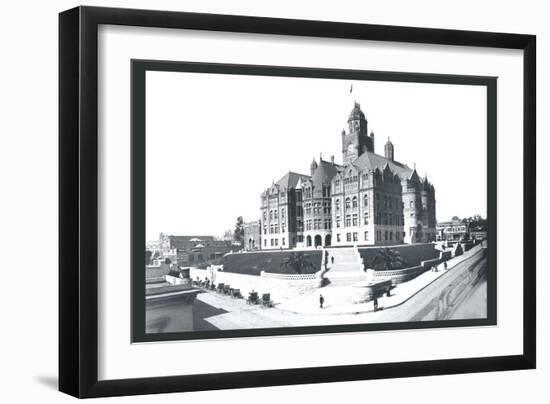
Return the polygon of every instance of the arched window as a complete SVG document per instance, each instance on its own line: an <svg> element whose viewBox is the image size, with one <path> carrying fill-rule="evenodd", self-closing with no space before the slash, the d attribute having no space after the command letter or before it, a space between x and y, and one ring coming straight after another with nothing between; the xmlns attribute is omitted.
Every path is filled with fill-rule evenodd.
<svg viewBox="0 0 550 404"><path fill-rule="evenodd" d="M269 215L270 220L273 220L273 212L271 209Z"/></svg>
<svg viewBox="0 0 550 404"><path fill-rule="evenodd" d="M368 207L368 194L365 194L363 200L364 198L364 207Z"/></svg>
<svg viewBox="0 0 550 404"><path fill-rule="evenodd" d="M346 208L350 208L351 201L349 197L348 196L345 200L345 206Z"/></svg>
<svg viewBox="0 0 550 404"><path fill-rule="evenodd" d="M352 199L352 206L353 208L357 208L358 202L357 203L357 198L355 195Z"/></svg>
<svg viewBox="0 0 550 404"><path fill-rule="evenodd" d="M340 199L336 199L335 203L336 205L336 212L339 212L340 210Z"/></svg>

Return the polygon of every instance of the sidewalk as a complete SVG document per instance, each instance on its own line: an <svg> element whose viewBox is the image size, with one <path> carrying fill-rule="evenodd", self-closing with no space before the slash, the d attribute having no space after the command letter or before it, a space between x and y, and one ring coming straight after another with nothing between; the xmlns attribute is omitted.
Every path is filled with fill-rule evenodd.
<svg viewBox="0 0 550 404"><path fill-rule="evenodd" d="M276 305L276 308L282 310L294 313L320 315L349 314L354 314L374 312L373 302L371 301L364 303L352 303L350 296L350 290L353 286L334 287L329 286L315 290L309 293L292 299L288 299ZM443 264L438 265L437 272L428 271L409 281L398 285L391 291L391 296L385 296L378 298L378 310L387 309L401 305L430 284L450 271L458 264L469 259L479 251L481 246L477 246L460 256L447 261L448 267L447 271L443 269ZM319 295L323 295L325 302L323 310L319 306Z"/></svg>

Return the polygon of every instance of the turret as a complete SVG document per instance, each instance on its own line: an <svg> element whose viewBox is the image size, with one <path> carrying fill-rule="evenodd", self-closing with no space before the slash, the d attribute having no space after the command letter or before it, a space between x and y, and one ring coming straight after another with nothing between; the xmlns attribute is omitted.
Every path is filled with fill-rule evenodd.
<svg viewBox="0 0 550 404"><path fill-rule="evenodd" d="M318 165L315 160L315 158L313 158L313 160L310 166L310 170L311 176L313 176L315 171L318 167Z"/></svg>
<svg viewBox="0 0 550 404"><path fill-rule="evenodd" d="M385 158L391 161L394 161L394 147L388 136L388 140L384 147L384 150Z"/></svg>

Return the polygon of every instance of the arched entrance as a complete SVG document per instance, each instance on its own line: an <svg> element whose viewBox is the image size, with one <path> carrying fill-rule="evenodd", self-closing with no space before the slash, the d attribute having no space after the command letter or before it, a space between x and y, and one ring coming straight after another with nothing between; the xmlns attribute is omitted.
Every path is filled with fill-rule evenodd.
<svg viewBox="0 0 550 404"><path fill-rule="evenodd" d="M311 247L312 244L312 240L310 235L309 234L306 238L306 245L307 247Z"/></svg>
<svg viewBox="0 0 550 404"><path fill-rule="evenodd" d="M317 247L322 245L322 239L321 235L316 235L314 240L315 242L315 247Z"/></svg>
<svg viewBox="0 0 550 404"><path fill-rule="evenodd" d="M325 237L325 246L330 246L331 244L331 235L329 234L328 233Z"/></svg>

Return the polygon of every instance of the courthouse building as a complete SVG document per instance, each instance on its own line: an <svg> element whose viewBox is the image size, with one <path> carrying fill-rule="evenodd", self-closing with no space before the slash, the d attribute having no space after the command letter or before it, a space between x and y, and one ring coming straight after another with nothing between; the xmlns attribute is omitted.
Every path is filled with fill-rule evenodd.
<svg viewBox="0 0 550 404"><path fill-rule="evenodd" d="M427 177L421 178L415 169L395 160L394 146L389 139L385 145L383 156L375 153L375 137L373 132L368 133L368 121L356 102L347 120L347 128L341 132L342 150L342 164L336 164L332 156L329 161L320 158L311 162L309 175L290 172L274 183L261 194L261 216L259 229L262 249L273 249L301 247L367 245L383 245L434 241L436 236L436 206L434 186L428 181Z"/></svg>

